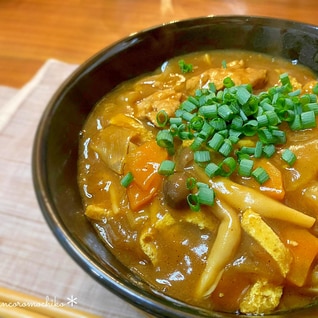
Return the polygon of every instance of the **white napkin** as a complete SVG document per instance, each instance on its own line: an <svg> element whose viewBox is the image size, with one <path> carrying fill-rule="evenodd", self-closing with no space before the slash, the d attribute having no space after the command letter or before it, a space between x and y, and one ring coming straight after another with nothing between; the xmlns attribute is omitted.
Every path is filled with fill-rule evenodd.
<svg viewBox="0 0 318 318"><path fill-rule="evenodd" d="M6 287L27 293L56 303L67 304L72 296L74 308L110 318L130 318L145 317L145 315L116 296L97 283L70 258L53 235L45 222L36 200L33 187L31 173L31 154L34 135L40 118L49 100L60 84L77 66L64 63L54 60L48 60L29 83L19 90L7 87L0 87L0 286Z"/></svg>

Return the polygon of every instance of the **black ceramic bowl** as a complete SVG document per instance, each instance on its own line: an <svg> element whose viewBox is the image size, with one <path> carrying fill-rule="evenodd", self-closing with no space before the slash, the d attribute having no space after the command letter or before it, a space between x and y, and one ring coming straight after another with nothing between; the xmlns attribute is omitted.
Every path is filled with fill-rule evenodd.
<svg viewBox="0 0 318 318"><path fill-rule="evenodd" d="M36 194L46 220L60 243L78 264L101 284L125 300L157 317L233 317L233 315L211 312L191 307L172 299L167 298L155 291L119 263L101 242L90 224L84 216L76 178L77 174L78 136L85 120L97 101L104 95L120 83L141 74L154 70L169 58L190 52L215 49L242 49L265 53L296 61L309 67L318 73L318 27L294 22L268 18L236 16L224 16L222 17L206 17L170 23L134 34L106 48L79 67L64 83L52 98L45 111L38 127L33 150L33 175ZM318 308L311 308L276 317L318 317Z"/></svg>

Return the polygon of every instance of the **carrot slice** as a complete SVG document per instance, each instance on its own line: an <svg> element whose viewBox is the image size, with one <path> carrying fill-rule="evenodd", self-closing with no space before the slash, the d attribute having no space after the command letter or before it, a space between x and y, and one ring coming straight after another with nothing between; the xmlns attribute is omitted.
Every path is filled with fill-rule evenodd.
<svg viewBox="0 0 318 318"><path fill-rule="evenodd" d="M290 282L300 287L304 285L306 281L309 272L313 261L318 253L318 238L313 235L307 230L302 228L298 228L284 225L279 227L278 233L282 240L285 245L289 248L291 252L293 257L287 277Z"/></svg>
<svg viewBox="0 0 318 318"><path fill-rule="evenodd" d="M156 194L162 183L163 177L158 174L160 163L168 157L167 151L165 149L158 146L154 139L143 144L135 149L127 155L124 171L125 174L129 172L133 173L134 179L127 189L127 193L130 205L133 210L138 210L145 204L151 201Z"/></svg>
<svg viewBox="0 0 318 318"><path fill-rule="evenodd" d="M255 168L260 167L261 167L266 170L270 178L263 184L259 187L260 191L276 200L283 200L284 196L285 196L285 192L283 184L283 180L281 172L277 167L267 160L263 158L255 162Z"/></svg>

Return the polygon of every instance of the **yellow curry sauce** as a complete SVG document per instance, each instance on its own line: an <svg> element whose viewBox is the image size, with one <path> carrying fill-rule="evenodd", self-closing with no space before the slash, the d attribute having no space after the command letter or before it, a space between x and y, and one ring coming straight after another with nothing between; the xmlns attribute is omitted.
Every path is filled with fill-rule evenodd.
<svg viewBox="0 0 318 318"><path fill-rule="evenodd" d="M197 96L212 87L216 95L224 90L225 80L230 78L235 86L248 87L257 96L270 88L281 86L280 75L287 74L292 87L290 100L311 93L317 79L311 71L295 63L260 54L241 51L215 51L188 55L170 60L155 72L122 84L104 97L96 106L84 126L80 136L79 167L78 180L86 215L107 246L120 261L160 291L187 303L221 311L252 314L268 313L302 307L315 302L318 291L318 230L315 223L318 212L317 192L318 132L312 124L304 129L290 130L288 121L281 123L275 128L268 124L273 131L284 131L286 140L275 144L275 152L265 153L266 140L260 143L253 133L236 140L227 136L223 138L231 141L231 154L224 155L205 144L200 149L209 152L210 160L226 172L212 176L205 173L206 161L196 161L193 138L174 138L174 150L157 145L158 132L168 128L158 125L158 112L166 115L168 119L173 118L180 107L190 96ZM194 212L188 194L193 193L192 199L197 197L189 185L191 180L197 190L202 183L210 189L215 197L213 203L202 204ZM239 173L239 162L245 158L247 164L253 162L253 171L259 167L266 171L267 179L260 181L254 175ZM161 163L166 160L175 164L172 171L164 175L158 172ZM225 174L230 167L222 163L225 157L233 157L236 166L231 174ZM287 148L296 158L296 162L286 162L281 158ZM130 172L133 176L132 182L123 186L121 181ZM191 68L182 71L180 61ZM313 99L310 103L314 110L317 104ZM250 150L241 155L242 148ZM258 117L259 123L266 117ZM221 136L225 131L217 131ZM261 152L256 154L260 145Z"/></svg>

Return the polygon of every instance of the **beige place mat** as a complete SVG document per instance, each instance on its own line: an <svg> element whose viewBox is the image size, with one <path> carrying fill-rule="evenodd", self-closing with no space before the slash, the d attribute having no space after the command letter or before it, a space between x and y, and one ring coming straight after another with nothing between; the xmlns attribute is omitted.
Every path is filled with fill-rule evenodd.
<svg viewBox="0 0 318 318"><path fill-rule="evenodd" d="M31 154L34 135L41 115L47 103L57 88L68 75L75 69L77 65L70 65L54 60L48 60L31 81L26 86L19 90L6 87L0 87L0 200L0 286L6 287L36 296L53 302L72 305L79 310L84 310L108 318L130 318L145 317L140 312L101 286L85 272L69 257L53 235L44 220L36 200L32 183L31 170ZM70 298L76 301L69 304Z"/></svg>

